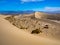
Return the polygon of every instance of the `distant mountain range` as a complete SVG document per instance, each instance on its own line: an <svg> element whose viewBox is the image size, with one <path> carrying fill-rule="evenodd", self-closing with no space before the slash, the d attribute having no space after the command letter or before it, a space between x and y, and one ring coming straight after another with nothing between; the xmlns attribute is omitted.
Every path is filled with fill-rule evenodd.
<svg viewBox="0 0 60 45"><path fill-rule="evenodd" d="M21 14L28 14L35 13L37 11L30 10L26 10L28 11L0 11L0 14L9 15L10 14L14 15ZM60 11L54 11L50 12L38 11L39 12L41 12L51 14L60 14Z"/></svg>
<svg viewBox="0 0 60 45"><path fill-rule="evenodd" d="M4 14L6 15L13 14L11 15L22 14L28 14L35 13L35 11L0 11L0 14Z"/></svg>
<svg viewBox="0 0 60 45"><path fill-rule="evenodd" d="M44 13L53 14L60 14L60 11L49 11L51 12L47 11Z"/></svg>

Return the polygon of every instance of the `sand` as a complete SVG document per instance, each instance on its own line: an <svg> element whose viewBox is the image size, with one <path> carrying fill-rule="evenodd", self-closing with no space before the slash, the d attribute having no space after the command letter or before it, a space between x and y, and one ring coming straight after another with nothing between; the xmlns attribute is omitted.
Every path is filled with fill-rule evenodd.
<svg viewBox="0 0 60 45"><path fill-rule="evenodd" d="M14 26L8 21L4 19L5 17L4 18L0 17L0 45L60 45L60 41L56 40L54 40L47 38L42 37L33 35L26 32Z"/></svg>

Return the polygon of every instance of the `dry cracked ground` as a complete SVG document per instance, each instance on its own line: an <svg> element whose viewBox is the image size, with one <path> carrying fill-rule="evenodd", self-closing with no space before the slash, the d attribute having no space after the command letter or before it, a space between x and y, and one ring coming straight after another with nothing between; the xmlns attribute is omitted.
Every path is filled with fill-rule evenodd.
<svg viewBox="0 0 60 45"><path fill-rule="evenodd" d="M15 16L17 15L13 16L10 16L5 18L7 21L8 19L10 23L17 27L21 29L25 29L23 30L26 31L29 33L40 36L47 37L60 40L60 24L55 22L48 19L38 19L34 17L34 15L29 16L21 15Z"/></svg>

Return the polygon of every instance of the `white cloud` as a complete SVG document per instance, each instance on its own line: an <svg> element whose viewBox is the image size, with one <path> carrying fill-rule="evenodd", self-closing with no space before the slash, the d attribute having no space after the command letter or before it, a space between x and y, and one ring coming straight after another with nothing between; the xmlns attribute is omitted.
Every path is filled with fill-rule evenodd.
<svg viewBox="0 0 60 45"><path fill-rule="evenodd" d="M20 1L24 3L27 2L36 2L45 1L43 0L22 0Z"/></svg>
<svg viewBox="0 0 60 45"><path fill-rule="evenodd" d="M60 11L60 7L45 7L44 10L47 11Z"/></svg>
<svg viewBox="0 0 60 45"><path fill-rule="evenodd" d="M56 11L60 11L60 7L46 7L42 8L39 8L31 9L37 11L42 11L51 12Z"/></svg>

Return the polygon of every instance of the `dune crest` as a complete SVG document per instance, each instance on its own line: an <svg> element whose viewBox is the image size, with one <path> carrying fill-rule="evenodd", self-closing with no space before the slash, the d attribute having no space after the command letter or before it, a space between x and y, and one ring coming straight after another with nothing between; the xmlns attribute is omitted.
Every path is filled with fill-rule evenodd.
<svg viewBox="0 0 60 45"><path fill-rule="evenodd" d="M39 12L35 12L35 18L42 19L48 18L47 17L47 13L45 16L45 13Z"/></svg>

